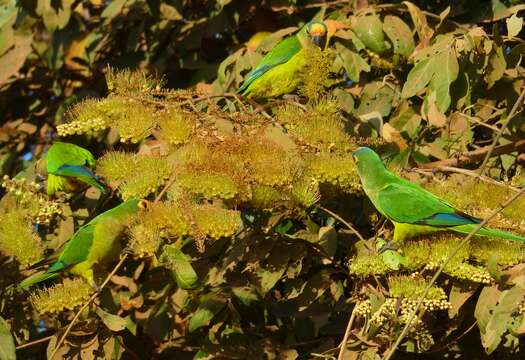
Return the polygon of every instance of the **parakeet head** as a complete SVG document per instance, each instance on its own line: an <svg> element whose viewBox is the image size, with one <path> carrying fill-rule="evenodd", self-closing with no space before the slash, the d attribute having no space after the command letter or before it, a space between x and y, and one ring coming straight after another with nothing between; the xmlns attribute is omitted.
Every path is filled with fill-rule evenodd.
<svg viewBox="0 0 525 360"><path fill-rule="evenodd" d="M322 22L318 21L310 21L306 26L306 32L310 37L313 43L323 49L325 48L326 44L328 29L326 25Z"/></svg>
<svg viewBox="0 0 525 360"><path fill-rule="evenodd" d="M381 160L381 159L377 153L371 149L367 147L360 147L352 153L353 157L358 169L358 172L361 174L365 172L372 172L377 169L385 169L384 165Z"/></svg>

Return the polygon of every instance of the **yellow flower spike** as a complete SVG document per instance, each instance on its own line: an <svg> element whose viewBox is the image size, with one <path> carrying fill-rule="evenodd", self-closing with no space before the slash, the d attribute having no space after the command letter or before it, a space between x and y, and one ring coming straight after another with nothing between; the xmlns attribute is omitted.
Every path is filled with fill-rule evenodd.
<svg viewBox="0 0 525 360"><path fill-rule="evenodd" d="M127 111L112 117L112 121L111 126L117 129L121 138L121 142L126 142L137 143L150 135L150 131L153 127L155 122L155 115L152 109L138 102L129 102Z"/></svg>
<svg viewBox="0 0 525 360"><path fill-rule="evenodd" d="M37 262L43 258L44 252L44 247L41 242L39 236L34 232L32 224L28 221L29 213L25 210L18 207L8 209L10 210L6 213L0 214L0 251L8 255L16 258L24 267Z"/></svg>
<svg viewBox="0 0 525 360"><path fill-rule="evenodd" d="M274 186L283 186L291 183L296 169L299 165L297 162L298 160L292 157L283 149L274 142L260 138L256 138L239 147L239 154L243 159L247 166L250 174L256 182L261 185Z"/></svg>
<svg viewBox="0 0 525 360"><path fill-rule="evenodd" d="M178 185L192 195L198 195L202 196L206 199L213 199L215 198L228 200L233 198L239 193L236 183L231 178L226 175L201 172L196 172L186 171L178 174L177 181Z"/></svg>
<svg viewBox="0 0 525 360"><path fill-rule="evenodd" d="M122 182L118 188L125 200L133 197L142 198L157 190L169 176L170 172L170 168L166 160L162 158L121 152L108 152L98 160L98 165L97 172L109 181Z"/></svg>
<svg viewBox="0 0 525 360"><path fill-rule="evenodd" d="M350 155L345 156L329 153L321 153L307 159L307 165L306 175L310 176L321 183L328 183L338 187L347 192L357 192L362 190L355 165Z"/></svg>
<svg viewBox="0 0 525 360"><path fill-rule="evenodd" d="M353 311L358 317L366 317L370 316L372 307L371 302L368 298L367 300L361 301L357 304L356 305Z"/></svg>
<svg viewBox="0 0 525 360"><path fill-rule="evenodd" d="M263 185L255 186L252 192L252 197L250 203L255 207L264 210L268 210L278 206L279 204L283 202L283 194L278 190L272 187Z"/></svg>
<svg viewBox="0 0 525 360"><path fill-rule="evenodd" d="M409 310L414 308L420 296L422 296L428 283L425 279L416 279L406 276L398 276L396 277L391 277L388 281L390 295L397 298L402 298L402 305ZM425 298L423 305L427 310L443 310L448 309L451 305L447 302L447 297L443 289L433 284Z"/></svg>
<svg viewBox="0 0 525 360"><path fill-rule="evenodd" d="M141 93L145 93L162 88L165 82L162 78L157 78L148 74L142 70L119 69L118 71L108 67L106 74L106 80L109 91L115 93L123 95Z"/></svg>
<svg viewBox="0 0 525 360"><path fill-rule="evenodd" d="M490 258L495 256L499 265L505 266L509 266L517 264L525 260L525 245L514 242L500 240L502 239L495 240L484 238L473 238L471 242L471 256L478 262L487 264Z"/></svg>
<svg viewBox="0 0 525 360"><path fill-rule="evenodd" d="M193 218L198 229L203 234L211 238L218 239L222 237L229 237L236 233L241 227L242 223L239 211L225 209L209 205L195 205L191 210Z"/></svg>
<svg viewBox="0 0 525 360"><path fill-rule="evenodd" d="M304 96L306 96L311 101L316 99L325 92L324 85L329 76L330 69L333 62L333 53L328 50L323 51L318 47L308 47L303 51L306 51L306 58L307 60L306 65L300 75L301 79L301 84L299 87L299 93Z"/></svg>
<svg viewBox="0 0 525 360"><path fill-rule="evenodd" d="M383 262L381 257L373 254L368 255L360 255L350 260L348 265L349 271L352 274L363 277L367 277L373 275L378 275L385 274L391 272L391 269Z"/></svg>
<svg viewBox="0 0 525 360"><path fill-rule="evenodd" d="M46 289L38 290L30 295L29 299L33 307L39 314L52 313L59 313L65 310L71 310L78 306L82 305L89 297L93 291L92 287L80 278L71 279L65 278L62 283L58 283Z"/></svg>
<svg viewBox="0 0 525 360"><path fill-rule="evenodd" d="M292 187L291 194L293 199L302 206L306 208L309 208L317 203L321 199L321 195L319 189L319 185L317 181L313 179L304 178L295 183Z"/></svg>
<svg viewBox="0 0 525 360"><path fill-rule="evenodd" d="M194 132L197 120L194 114L179 109L173 108L168 110L158 113L157 121L161 129L161 132L164 138L172 145L179 145L187 143Z"/></svg>
<svg viewBox="0 0 525 360"><path fill-rule="evenodd" d="M145 224L141 223L133 226L129 229L129 231L131 238L130 246L133 250L136 255L140 257L146 257L153 256L161 244L162 239L160 229L147 227Z"/></svg>

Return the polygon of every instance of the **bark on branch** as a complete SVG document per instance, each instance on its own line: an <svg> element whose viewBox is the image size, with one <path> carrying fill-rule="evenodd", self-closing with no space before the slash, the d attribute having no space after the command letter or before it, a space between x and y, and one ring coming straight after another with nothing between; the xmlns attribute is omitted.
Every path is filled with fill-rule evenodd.
<svg viewBox="0 0 525 360"><path fill-rule="evenodd" d="M437 167L448 166L457 167L482 161L490 150L492 146L488 146L473 151L467 152L457 157L448 159L441 160L429 163L421 164L418 166L421 168L429 169ZM501 145L494 147L491 153L491 156L496 156L513 152L525 152L525 138L508 144Z"/></svg>

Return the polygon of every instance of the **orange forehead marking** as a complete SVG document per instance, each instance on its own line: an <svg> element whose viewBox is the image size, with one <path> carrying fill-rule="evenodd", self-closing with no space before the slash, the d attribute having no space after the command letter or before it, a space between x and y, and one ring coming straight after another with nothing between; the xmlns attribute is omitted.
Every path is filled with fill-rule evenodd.
<svg viewBox="0 0 525 360"><path fill-rule="evenodd" d="M324 34L326 31L325 27L323 25L319 24L312 24L311 28L310 29L310 33L313 34Z"/></svg>

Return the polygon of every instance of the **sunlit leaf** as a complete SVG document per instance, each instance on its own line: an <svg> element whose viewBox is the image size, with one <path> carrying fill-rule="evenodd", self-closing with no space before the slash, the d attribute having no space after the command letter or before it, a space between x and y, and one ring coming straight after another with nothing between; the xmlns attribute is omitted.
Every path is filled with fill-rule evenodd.
<svg viewBox="0 0 525 360"><path fill-rule="evenodd" d="M119 331L123 330L127 327L127 323L126 319L116 315L108 313L99 307L97 307L95 311L100 318L107 327L112 331L118 332Z"/></svg>
<svg viewBox="0 0 525 360"><path fill-rule="evenodd" d="M226 304L226 300L219 298L214 299L208 299L201 303L197 309L193 314L189 322L188 327L188 332L193 332L198 329L205 326L209 325L214 316L222 310Z"/></svg>
<svg viewBox="0 0 525 360"><path fill-rule="evenodd" d="M510 37L514 37L518 35L521 31L523 26L523 18L519 17L515 14L514 13L511 17L506 19L507 31L507 36Z"/></svg>
<svg viewBox="0 0 525 360"><path fill-rule="evenodd" d="M415 45L411 30L405 22L398 17L389 15L384 18L383 29L393 45L394 53L409 56L415 48Z"/></svg>
<svg viewBox="0 0 525 360"><path fill-rule="evenodd" d="M423 60L416 64L409 73L406 81L403 86L401 94L401 98L408 98L413 96L425 88L425 87L430 81L436 70L434 63L434 58L430 58Z"/></svg>
<svg viewBox="0 0 525 360"><path fill-rule="evenodd" d="M367 48L377 53L382 53L389 49L384 38L383 25L380 19L377 15L368 15L366 16L357 16L352 19L352 29Z"/></svg>
<svg viewBox="0 0 525 360"><path fill-rule="evenodd" d="M0 360L16 360L16 353L13 338L9 329L8 325L4 319L0 316Z"/></svg>
<svg viewBox="0 0 525 360"><path fill-rule="evenodd" d="M181 251L173 245L165 245L160 259L168 265L172 269L174 277L179 287L183 289L193 289L199 286L199 282L198 276L192 266L188 257Z"/></svg>
<svg viewBox="0 0 525 360"><path fill-rule="evenodd" d="M447 111L451 103L450 86L457 78L459 73L459 65L457 59L457 55L453 48L441 53L434 57L434 63L435 71L430 82L430 89L436 92L436 104L440 112L443 113Z"/></svg>
<svg viewBox="0 0 525 360"><path fill-rule="evenodd" d="M362 72L369 72L371 68L369 64L357 53L337 43L336 48L341 59L344 67L350 79L355 82L359 81L361 71Z"/></svg>

